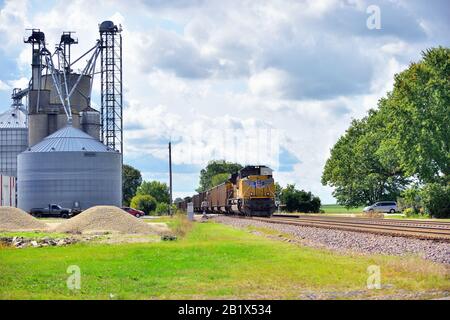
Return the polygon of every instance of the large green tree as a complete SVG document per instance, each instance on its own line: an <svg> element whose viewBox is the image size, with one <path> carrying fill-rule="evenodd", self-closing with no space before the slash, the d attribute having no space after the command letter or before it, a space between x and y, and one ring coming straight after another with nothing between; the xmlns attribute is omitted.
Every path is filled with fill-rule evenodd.
<svg viewBox="0 0 450 320"><path fill-rule="evenodd" d="M142 183L142 176L140 171L130 165L124 164L123 167L123 202L125 206L129 206L132 199L136 193L137 189Z"/></svg>
<svg viewBox="0 0 450 320"><path fill-rule="evenodd" d="M440 47L423 52L423 58L420 62L411 64L409 68L396 76L393 90L384 98L379 101L378 110L370 110L368 116L360 120L352 121L351 126L332 148L330 157L326 162L322 177L322 184L334 187L334 195L339 203L348 206L356 206L380 200L394 200L411 180L418 180L423 183L432 182L446 183L449 179L450 161L449 143L450 139L450 49Z"/></svg>
<svg viewBox="0 0 450 320"><path fill-rule="evenodd" d="M213 177L222 174L221 176L217 177L215 182L223 180L224 174L230 174L235 173L239 170L243 168L240 164L236 163L227 162L224 160L214 160L210 161L206 167L200 171L200 181L198 189L197 187L197 192L202 192L207 190L214 186L213 181Z"/></svg>
<svg viewBox="0 0 450 320"><path fill-rule="evenodd" d="M420 62L411 64L409 68L396 76L393 91L379 103L380 111L387 124L386 138L381 141L380 152L393 155L399 159L402 168L407 176L414 176L424 183L443 182L449 182L450 166L450 48L441 47L428 50L423 53L423 58Z"/></svg>
<svg viewBox="0 0 450 320"><path fill-rule="evenodd" d="M161 182L157 181L145 181L138 187L137 191L137 195L150 195L159 203L169 203L170 195L169 188L166 183Z"/></svg>
<svg viewBox="0 0 450 320"><path fill-rule="evenodd" d="M335 188L333 195L339 204L349 207L354 207L382 200L395 200L408 182L403 173L396 158L386 153L384 159L378 152L380 142L385 132L384 124L377 112L372 110L368 117L358 120L353 120L350 127L338 141L332 149L330 158L326 162L322 177L322 184L327 184Z"/></svg>

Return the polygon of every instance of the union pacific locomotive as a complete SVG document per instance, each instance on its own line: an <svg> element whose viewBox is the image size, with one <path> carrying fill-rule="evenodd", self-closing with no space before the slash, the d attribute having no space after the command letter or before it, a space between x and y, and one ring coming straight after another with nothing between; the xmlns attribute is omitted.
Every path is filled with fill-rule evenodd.
<svg viewBox="0 0 450 320"><path fill-rule="evenodd" d="M235 173L230 175L227 181L206 191L195 195L191 198L185 198L184 201L176 203L178 208L185 211L188 202L193 202L194 212L202 213L203 212L214 213L233 214L251 216L259 216L270 217L275 210L275 186L272 174L272 170L266 166L247 166Z"/></svg>

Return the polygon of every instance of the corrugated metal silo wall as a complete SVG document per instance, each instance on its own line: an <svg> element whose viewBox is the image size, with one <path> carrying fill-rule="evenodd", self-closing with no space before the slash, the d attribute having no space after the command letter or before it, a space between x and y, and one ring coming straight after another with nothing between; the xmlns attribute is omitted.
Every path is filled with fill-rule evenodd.
<svg viewBox="0 0 450 320"><path fill-rule="evenodd" d="M17 177L17 158L18 154L24 151L28 146L28 129L24 128L0 128L0 172L2 175L11 176Z"/></svg>
<svg viewBox="0 0 450 320"><path fill-rule="evenodd" d="M121 154L112 152L24 152L18 156L18 166L19 173L18 184L18 207L26 211L35 208L45 207L52 203L57 204L72 209L76 201L83 210L96 205L109 205L122 206L122 195Z"/></svg>

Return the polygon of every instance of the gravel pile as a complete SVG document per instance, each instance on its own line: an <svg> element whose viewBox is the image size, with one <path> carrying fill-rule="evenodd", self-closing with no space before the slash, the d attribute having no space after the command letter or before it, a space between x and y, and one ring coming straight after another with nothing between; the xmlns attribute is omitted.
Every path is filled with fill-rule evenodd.
<svg viewBox="0 0 450 320"><path fill-rule="evenodd" d="M72 218L62 223L55 228L56 232L74 233L115 232L127 234L143 234L158 233L161 228L152 226L133 216L119 208L112 206L97 206L91 208Z"/></svg>
<svg viewBox="0 0 450 320"><path fill-rule="evenodd" d="M12 207L0 207L0 231L43 231L47 229L47 225L44 223L33 217L24 211L20 209Z"/></svg>
<svg viewBox="0 0 450 320"><path fill-rule="evenodd" d="M221 216L217 216L214 220L239 228L244 228L251 226L270 228L286 234L292 235L296 240L305 245L320 248L326 248L339 251L350 251L362 253L369 253L395 255L418 255L426 259L442 263L450 264L450 244L431 240L423 240L400 237L396 237L366 233L300 226L269 223L265 222Z"/></svg>

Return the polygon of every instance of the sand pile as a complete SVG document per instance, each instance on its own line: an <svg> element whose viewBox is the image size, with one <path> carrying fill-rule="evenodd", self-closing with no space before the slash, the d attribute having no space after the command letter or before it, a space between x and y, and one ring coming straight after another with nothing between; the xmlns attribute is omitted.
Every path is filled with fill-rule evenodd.
<svg viewBox="0 0 450 320"><path fill-rule="evenodd" d="M140 220L119 208L112 206L97 206L91 208L72 218L62 223L55 228L55 231L59 232L76 233L109 232L117 232L127 234L143 234L158 233L160 228L158 227L153 227L145 222Z"/></svg>
<svg viewBox="0 0 450 320"><path fill-rule="evenodd" d="M47 225L44 223L33 217L24 211L20 209L12 207L0 207L0 231L30 231L34 230L39 231L39 230L43 231L47 229Z"/></svg>

